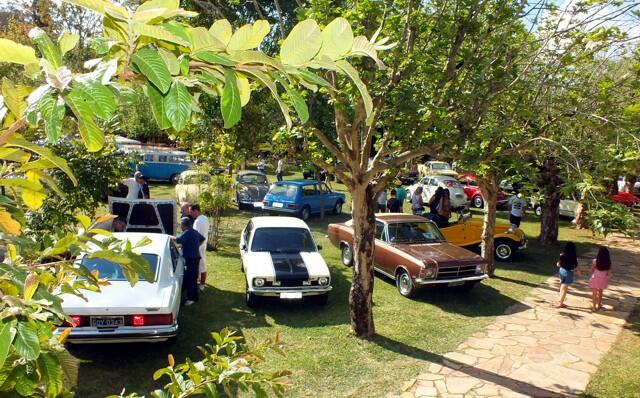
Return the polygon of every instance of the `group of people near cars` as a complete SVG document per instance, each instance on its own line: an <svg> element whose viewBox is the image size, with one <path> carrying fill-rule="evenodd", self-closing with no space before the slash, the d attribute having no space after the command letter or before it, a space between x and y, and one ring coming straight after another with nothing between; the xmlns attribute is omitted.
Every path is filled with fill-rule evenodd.
<svg viewBox="0 0 640 398"><path fill-rule="evenodd" d="M183 279L183 287L186 292L187 297L186 306L192 305L199 300L199 291L203 291L206 286L207 275L206 254L207 241L210 227L208 217L201 212L200 206L196 204L182 203L180 211L181 213L181 220L180 225L182 233L175 238L176 242L182 245L182 256L185 261L185 273Z"/></svg>

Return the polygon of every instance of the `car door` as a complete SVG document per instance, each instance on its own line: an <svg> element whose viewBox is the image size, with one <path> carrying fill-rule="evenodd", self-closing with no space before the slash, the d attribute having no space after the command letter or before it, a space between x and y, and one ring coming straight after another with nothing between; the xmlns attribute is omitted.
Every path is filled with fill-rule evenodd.
<svg viewBox="0 0 640 398"><path fill-rule="evenodd" d="M319 192L320 203L322 203L325 211L329 211L333 209L336 203L336 199L332 194L331 190L327 187L325 183L321 183L317 186L319 187Z"/></svg>
<svg viewBox="0 0 640 398"><path fill-rule="evenodd" d="M305 185L301 187L302 203L302 207L307 206L310 208L311 213L320 213L320 197L317 186L316 184L311 184L309 185Z"/></svg>
<svg viewBox="0 0 640 398"><path fill-rule="evenodd" d="M386 224L380 221L376 221L375 224L376 231L375 232L375 239L374 262L375 265L378 270L386 274L393 275L393 265L390 264L389 257L390 247L387 241L387 231Z"/></svg>
<svg viewBox="0 0 640 398"><path fill-rule="evenodd" d="M169 262L168 267L168 273L172 287L172 291L175 292L172 298L172 311L176 320L179 310L180 304L182 300L182 282L184 271L184 260L181 256L176 245L173 241L169 241L169 258L165 257L164 262Z"/></svg>

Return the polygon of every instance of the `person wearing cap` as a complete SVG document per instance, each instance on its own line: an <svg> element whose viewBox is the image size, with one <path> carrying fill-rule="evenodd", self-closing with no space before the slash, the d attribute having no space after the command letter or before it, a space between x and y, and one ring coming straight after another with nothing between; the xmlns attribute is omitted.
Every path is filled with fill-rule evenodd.
<svg viewBox="0 0 640 398"><path fill-rule="evenodd" d="M140 175L140 179L142 180L142 184L140 186L140 190L138 195L138 199L150 199L150 191L147 179L144 175Z"/></svg>
<svg viewBox="0 0 640 398"><path fill-rule="evenodd" d="M183 280L183 288L186 292L187 300L184 305L189 306L198 301L199 295L198 283L200 254L200 246L205 244L205 238L197 231L193 229L191 220L184 216L181 220L181 228L182 232L178 237L174 238L176 242L182 245L182 256L184 259L186 268Z"/></svg>
<svg viewBox="0 0 640 398"><path fill-rule="evenodd" d="M138 199L138 196L141 190L141 187L144 182L142 178L142 174L140 171L136 171L133 177L125 179L122 183L128 188L126 199L132 200L134 199Z"/></svg>
<svg viewBox="0 0 640 398"><path fill-rule="evenodd" d="M403 205L406 200L407 196L407 190L402 186L402 182L400 179L396 179L395 182L395 186L396 196L399 202Z"/></svg>

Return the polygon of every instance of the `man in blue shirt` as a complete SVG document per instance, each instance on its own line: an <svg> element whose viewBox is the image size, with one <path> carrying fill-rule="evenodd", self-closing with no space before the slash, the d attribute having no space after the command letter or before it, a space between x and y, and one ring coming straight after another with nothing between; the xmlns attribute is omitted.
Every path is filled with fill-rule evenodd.
<svg viewBox="0 0 640 398"><path fill-rule="evenodd" d="M183 232L176 238L176 242L182 245L182 255L185 260L186 268L183 281L183 289L186 290L187 298L184 306L189 306L198 301L198 283L200 255L199 246L205 243L205 238L192 227L192 222L189 218L185 217L181 219L181 228Z"/></svg>

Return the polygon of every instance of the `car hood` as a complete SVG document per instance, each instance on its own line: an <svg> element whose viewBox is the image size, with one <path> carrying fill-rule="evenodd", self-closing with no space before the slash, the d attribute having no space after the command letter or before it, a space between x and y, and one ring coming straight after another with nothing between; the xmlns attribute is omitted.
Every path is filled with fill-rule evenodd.
<svg viewBox="0 0 640 398"><path fill-rule="evenodd" d="M271 280L277 280L301 278L305 279L330 275L327 265L319 252L283 253L253 252L247 254L244 259L245 263L244 266L248 278L262 277Z"/></svg>
<svg viewBox="0 0 640 398"><path fill-rule="evenodd" d="M125 314L140 313L141 310L158 309L168 309L170 300L171 290L171 286L162 287L156 283L151 283L144 281L140 281L133 287L126 281L113 281L110 285L102 286L100 292L82 291L82 293L86 299L70 294L65 294L61 295L63 302L62 306L65 312L79 315L96 314Z"/></svg>
<svg viewBox="0 0 640 398"><path fill-rule="evenodd" d="M440 266L474 264L483 263L484 261L480 256L470 251L443 241L442 243L416 244L399 244L393 245L398 249L421 261L431 262L435 262Z"/></svg>

